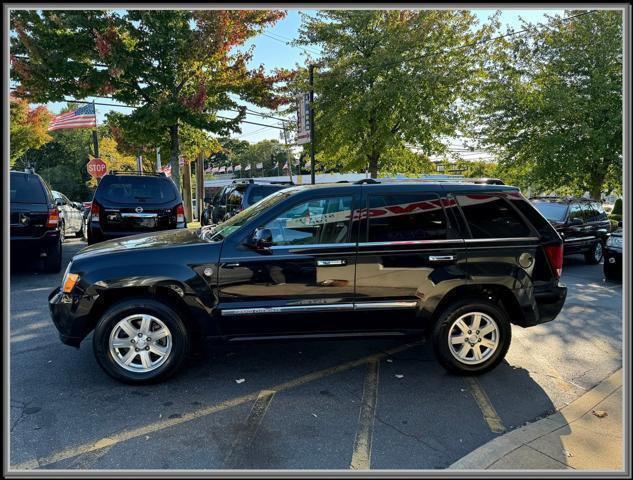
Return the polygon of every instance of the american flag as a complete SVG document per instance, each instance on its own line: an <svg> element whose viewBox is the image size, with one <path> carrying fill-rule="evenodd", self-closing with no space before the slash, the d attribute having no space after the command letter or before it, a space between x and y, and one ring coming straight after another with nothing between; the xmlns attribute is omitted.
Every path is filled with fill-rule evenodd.
<svg viewBox="0 0 633 480"><path fill-rule="evenodd" d="M96 116L94 104L87 104L77 109L61 114L54 117L48 127L48 131L63 129L82 128L92 128L96 127Z"/></svg>

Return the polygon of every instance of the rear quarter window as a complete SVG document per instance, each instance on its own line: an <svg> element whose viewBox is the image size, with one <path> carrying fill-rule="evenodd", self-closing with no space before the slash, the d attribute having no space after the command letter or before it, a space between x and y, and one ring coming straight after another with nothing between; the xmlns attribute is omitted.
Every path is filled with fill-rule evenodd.
<svg viewBox="0 0 633 480"><path fill-rule="evenodd" d="M539 234L543 240L548 241L559 238L556 231L539 209L537 209L535 204L531 203L520 194L515 195L517 196L509 196L505 198L527 219ZM563 218L566 211L566 206L564 205L558 204L559 207L563 207Z"/></svg>
<svg viewBox="0 0 633 480"><path fill-rule="evenodd" d="M20 174L12 174L10 176L10 202L15 203L22 203L43 204L48 203L48 201L45 189L40 178L34 175Z"/></svg>
<svg viewBox="0 0 633 480"><path fill-rule="evenodd" d="M473 193L455 196L463 212L472 235L474 239L493 238L507 238L528 237L533 235L532 231L523 219L501 195Z"/></svg>
<svg viewBox="0 0 633 480"><path fill-rule="evenodd" d="M178 195L175 185L170 179L161 177L106 176L102 179L97 191L100 197L105 200L114 203L155 203L159 204L164 203L171 202L177 199Z"/></svg>

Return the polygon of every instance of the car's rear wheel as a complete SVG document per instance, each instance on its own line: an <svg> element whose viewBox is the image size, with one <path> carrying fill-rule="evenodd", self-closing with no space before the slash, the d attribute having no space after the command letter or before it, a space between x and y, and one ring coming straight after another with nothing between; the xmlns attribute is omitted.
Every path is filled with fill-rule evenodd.
<svg viewBox="0 0 633 480"><path fill-rule="evenodd" d="M440 363L450 372L462 374L481 374L494 368L502 361L508 350L511 340L511 325L505 310L492 302L476 299L466 299L452 304L443 311L434 326L432 335L434 351Z"/></svg>
<svg viewBox="0 0 633 480"><path fill-rule="evenodd" d="M107 374L120 381L132 384L154 383L164 380L174 374L182 365L190 349L190 339L185 325L177 311L168 305L150 298L136 298L124 300L116 304L105 312L96 326L93 338L93 347L97 361Z"/></svg>
<svg viewBox="0 0 633 480"><path fill-rule="evenodd" d="M595 241L592 245L589 251L585 252L585 262L592 265L599 264L602 259L603 255L603 246L601 241Z"/></svg>
<svg viewBox="0 0 633 480"><path fill-rule="evenodd" d="M43 260L44 264L44 271L48 273L56 273L61 270L62 254L62 242L60 237L57 243L53 246L47 249L46 256Z"/></svg>

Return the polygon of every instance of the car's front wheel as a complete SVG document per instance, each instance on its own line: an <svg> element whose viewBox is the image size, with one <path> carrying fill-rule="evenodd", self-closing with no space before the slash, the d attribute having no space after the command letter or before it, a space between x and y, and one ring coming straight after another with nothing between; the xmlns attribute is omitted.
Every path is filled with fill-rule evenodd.
<svg viewBox="0 0 633 480"><path fill-rule="evenodd" d="M602 242L598 240L591 246L590 250L586 252L585 257L585 262L592 265L599 264L602 259L603 255L603 246Z"/></svg>
<svg viewBox="0 0 633 480"><path fill-rule="evenodd" d="M477 299L466 299L452 304L442 312L434 326L432 334L434 350L439 362L450 372L462 374L481 374L494 368L503 360L509 348L511 340L511 325L505 311L494 303Z"/></svg>
<svg viewBox="0 0 633 480"><path fill-rule="evenodd" d="M154 383L164 380L175 373L182 365L190 349L190 339L185 325L177 311L168 305L150 298L135 298L124 300L116 304L105 312L96 326L93 338L94 353L99 364L110 376L125 383L136 384Z"/></svg>

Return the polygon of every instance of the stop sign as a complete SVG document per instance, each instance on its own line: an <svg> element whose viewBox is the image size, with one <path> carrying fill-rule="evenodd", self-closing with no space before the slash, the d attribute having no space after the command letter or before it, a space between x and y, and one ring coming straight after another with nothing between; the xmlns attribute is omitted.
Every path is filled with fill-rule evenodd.
<svg viewBox="0 0 633 480"><path fill-rule="evenodd" d="M105 163L99 158L92 158L87 164L87 170L89 174L93 177L100 178L105 175L107 171L107 167Z"/></svg>

